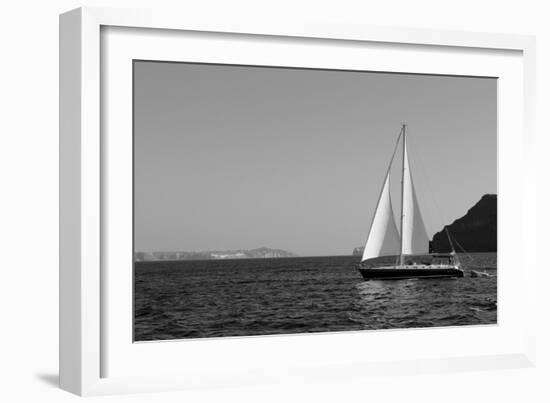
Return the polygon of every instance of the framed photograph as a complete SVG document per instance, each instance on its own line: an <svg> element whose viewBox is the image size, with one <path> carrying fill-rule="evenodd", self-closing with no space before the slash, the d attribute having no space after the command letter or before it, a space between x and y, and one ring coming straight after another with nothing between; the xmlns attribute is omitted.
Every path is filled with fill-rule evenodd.
<svg viewBox="0 0 550 403"><path fill-rule="evenodd" d="M292 24L269 21L217 21L139 11L86 8L64 13L60 19L60 205L60 383L65 390L84 395L265 383L286 380L348 377L531 366L534 359L534 322L525 312L533 312L536 265L528 247L535 232L533 137L534 39L527 36L353 26L325 23Z"/></svg>

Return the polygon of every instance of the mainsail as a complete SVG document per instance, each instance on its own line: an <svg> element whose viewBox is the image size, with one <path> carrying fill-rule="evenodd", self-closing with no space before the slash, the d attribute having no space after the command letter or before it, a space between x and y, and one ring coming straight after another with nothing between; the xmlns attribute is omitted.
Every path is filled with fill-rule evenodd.
<svg viewBox="0 0 550 403"><path fill-rule="evenodd" d="M372 258L388 255L395 255L399 248L400 243L398 230L395 222L390 193L390 172L388 170L373 219L366 244L363 252L362 261Z"/></svg>
<svg viewBox="0 0 550 403"><path fill-rule="evenodd" d="M403 173L402 206L401 239L401 255L420 254L425 254L429 252L429 239L421 214L414 188L412 176L408 156L406 144L406 138L403 134Z"/></svg>

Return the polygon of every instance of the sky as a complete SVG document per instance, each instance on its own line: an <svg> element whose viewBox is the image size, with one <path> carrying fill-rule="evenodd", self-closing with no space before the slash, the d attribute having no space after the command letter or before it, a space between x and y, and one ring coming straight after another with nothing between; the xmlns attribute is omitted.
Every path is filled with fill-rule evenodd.
<svg viewBox="0 0 550 403"><path fill-rule="evenodd" d="M407 123L407 147L418 200L429 236L463 215L486 193L497 193L497 80L490 78L395 74L389 73L136 61L134 67L134 230L136 251L193 251L251 249L263 246L290 251L303 256L348 255L355 247L364 245L390 157L402 124ZM392 167L392 201L396 214L400 208L399 162Z"/></svg>

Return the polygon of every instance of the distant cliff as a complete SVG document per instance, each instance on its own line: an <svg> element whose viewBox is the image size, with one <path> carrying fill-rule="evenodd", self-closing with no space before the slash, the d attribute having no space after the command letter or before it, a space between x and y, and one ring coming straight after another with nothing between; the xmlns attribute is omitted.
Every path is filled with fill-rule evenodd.
<svg viewBox="0 0 550 403"><path fill-rule="evenodd" d="M262 258L271 258L294 257L298 255L284 250L263 247L250 250L207 251L196 252L176 251L139 252L135 252L135 261L179 260L204 260L227 259L239 259Z"/></svg>
<svg viewBox="0 0 550 403"><path fill-rule="evenodd" d="M353 250L352 255L355 256L362 256L364 249L364 247L362 246L360 247L355 247Z"/></svg>
<svg viewBox="0 0 550 403"><path fill-rule="evenodd" d="M439 232L435 234L431 243L431 250L434 252L446 252L450 251L449 243L445 228L447 228L454 239L468 252L497 252L497 195L493 194L486 194L473 207L468 210L467 214L456 220L451 224L446 226ZM455 249L459 252L463 250L455 244Z"/></svg>

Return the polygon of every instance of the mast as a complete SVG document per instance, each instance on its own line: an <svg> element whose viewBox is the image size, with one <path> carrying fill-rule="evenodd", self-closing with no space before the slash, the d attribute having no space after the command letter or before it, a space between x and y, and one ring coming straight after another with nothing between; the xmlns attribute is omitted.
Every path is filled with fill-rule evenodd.
<svg viewBox="0 0 550 403"><path fill-rule="evenodd" d="M402 160L402 164L401 197L401 209L400 232L400 249L399 264L402 265L404 264L403 247L403 239L404 235L403 230L404 224L403 226L404 220L404 191L405 169L405 165L406 143L406 126L404 123L402 126L402 139L403 145Z"/></svg>

